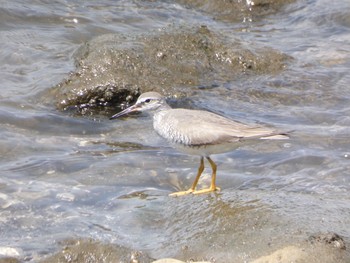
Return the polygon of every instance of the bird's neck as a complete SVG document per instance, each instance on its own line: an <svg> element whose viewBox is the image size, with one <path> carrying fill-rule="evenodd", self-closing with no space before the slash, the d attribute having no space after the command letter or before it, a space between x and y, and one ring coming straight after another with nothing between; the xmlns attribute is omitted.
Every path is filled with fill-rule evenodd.
<svg viewBox="0 0 350 263"><path fill-rule="evenodd" d="M162 103L157 109L156 111L159 112L160 111L172 109L171 108L167 103Z"/></svg>
<svg viewBox="0 0 350 263"><path fill-rule="evenodd" d="M164 112L168 110L172 109L167 103L163 103L159 105L160 106L150 111L148 111L149 114L154 117L155 116L162 112Z"/></svg>

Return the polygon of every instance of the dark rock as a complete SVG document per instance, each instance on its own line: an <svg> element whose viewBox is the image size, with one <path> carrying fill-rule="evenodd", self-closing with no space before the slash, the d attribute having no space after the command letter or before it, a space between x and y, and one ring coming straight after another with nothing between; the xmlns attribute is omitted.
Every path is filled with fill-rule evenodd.
<svg viewBox="0 0 350 263"><path fill-rule="evenodd" d="M93 106L119 105L123 107L132 102L143 92L153 90L160 92L166 95L181 95L184 87L193 87L206 86L220 82L225 82L245 76L260 74L274 74L283 70L289 57L273 49L264 47L258 47L251 44L244 44L237 40L229 39L211 31L206 26L193 29L171 29L152 34L135 36L103 35L87 43L76 52L76 61L77 71L73 73L64 81L49 91L46 97L55 98L58 109L63 110L75 107L82 109Z"/></svg>
<svg viewBox="0 0 350 263"><path fill-rule="evenodd" d="M319 234L310 236L308 240L312 243L322 243L328 245L330 245L336 248L343 249L344 249L345 251L346 247L345 243L342 237L335 233L321 233Z"/></svg>

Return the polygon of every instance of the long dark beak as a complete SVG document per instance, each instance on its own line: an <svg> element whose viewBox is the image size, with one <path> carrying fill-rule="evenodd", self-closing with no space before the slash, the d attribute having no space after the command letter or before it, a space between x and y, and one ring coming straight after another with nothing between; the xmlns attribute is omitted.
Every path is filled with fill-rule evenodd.
<svg viewBox="0 0 350 263"><path fill-rule="evenodd" d="M109 118L110 120L115 119L119 117L127 114L132 112L136 112L140 111L140 106L136 104L132 106L131 106L116 114Z"/></svg>

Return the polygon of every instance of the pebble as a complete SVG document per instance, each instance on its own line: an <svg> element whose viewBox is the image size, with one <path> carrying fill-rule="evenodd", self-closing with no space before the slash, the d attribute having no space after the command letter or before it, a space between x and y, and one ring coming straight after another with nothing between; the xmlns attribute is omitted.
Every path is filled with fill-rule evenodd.
<svg viewBox="0 0 350 263"><path fill-rule="evenodd" d="M21 253L20 252L18 249L11 247L0 247L0 256L3 257L16 257L20 256Z"/></svg>

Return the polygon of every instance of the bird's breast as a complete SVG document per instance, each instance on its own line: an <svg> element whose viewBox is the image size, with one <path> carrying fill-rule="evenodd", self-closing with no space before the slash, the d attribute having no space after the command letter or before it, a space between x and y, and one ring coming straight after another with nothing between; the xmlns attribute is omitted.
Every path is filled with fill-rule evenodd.
<svg viewBox="0 0 350 263"><path fill-rule="evenodd" d="M191 144L191 140L189 136L183 133L177 128L179 124L177 119L170 116L169 115L167 111L162 111L154 115L153 120L153 126L156 132L171 143L176 144L189 145Z"/></svg>

